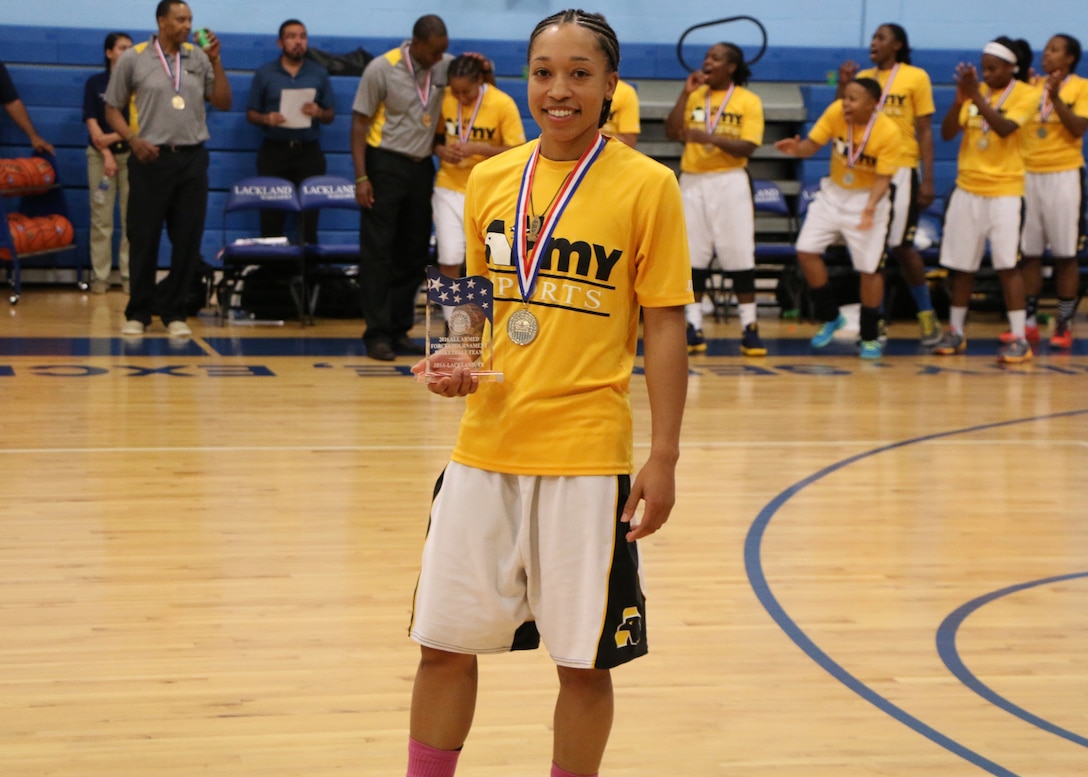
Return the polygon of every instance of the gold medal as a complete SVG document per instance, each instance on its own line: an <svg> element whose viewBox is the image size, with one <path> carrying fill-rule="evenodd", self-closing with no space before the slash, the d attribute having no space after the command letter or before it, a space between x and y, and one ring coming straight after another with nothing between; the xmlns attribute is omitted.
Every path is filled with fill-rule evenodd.
<svg viewBox="0 0 1088 777"><path fill-rule="evenodd" d="M432 123L432 116L428 113L423 113L421 120L424 127L430 127Z"/></svg>
<svg viewBox="0 0 1088 777"><path fill-rule="evenodd" d="M530 225L527 234L527 239L532 242L535 243L539 235L540 230L542 226L542 218L538 216L533 216L530 222Z"/></svg>
<svg viewBox="0 0 1088 777"><path fill-rule="evenodd" d="M533 314L526 307L514 312L508 320L507 325L507 331L511 341L520 346L528 345L534 341L539 331L539 323Z"/></svg>
<svg viewBox="0 0 1088 777"><path fill-rule="evenodd" d="M175 94L171 101L172 107L176 110L183 110L185 107L185 102L183 97L179 94Z"/></svg>
<svg viewBox="0 0 1088 777"><path fill-rule="evenodd" d="M984 136L979 139L977 143L977 149L984 151L989 148L990 143L988 137Z"/></svg>

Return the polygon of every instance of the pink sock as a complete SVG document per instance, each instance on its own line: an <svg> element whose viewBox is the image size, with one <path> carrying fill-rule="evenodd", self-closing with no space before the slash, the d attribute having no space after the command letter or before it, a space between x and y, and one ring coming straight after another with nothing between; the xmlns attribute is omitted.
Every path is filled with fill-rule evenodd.
<svg viewBox="0 0 1088 777"><path fill-rule="evenodd" d="M410 738L407 777L454 777L460 750L440 750L436 749Z"/></svg>
<svg viewBox="0 0 1088 777"><path fill-rule="evenodd" d="M551 777L598 777L598 774L590 775L578 775L564 770L553 762L551 769Z"/></svg>

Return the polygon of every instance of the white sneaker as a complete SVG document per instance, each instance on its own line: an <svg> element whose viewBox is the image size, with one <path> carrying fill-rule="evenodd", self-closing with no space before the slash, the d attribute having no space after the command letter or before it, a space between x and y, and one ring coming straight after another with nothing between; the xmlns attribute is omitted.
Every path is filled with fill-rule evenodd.
<svg viewBox="0 0 1088 777"><path fill-rule="evenodd" d="M167 328L168 334L173 337L192 337L192 331L185 321L179 320L171 321Z"/></svg>
<svg viewBox="0 0 1088 777"><path fill-rule="evenodd" d="M133 336L139 336L144 334L145 330L145 326L141 321L135 320L127 320L121 330L122 335Z"/></svg>

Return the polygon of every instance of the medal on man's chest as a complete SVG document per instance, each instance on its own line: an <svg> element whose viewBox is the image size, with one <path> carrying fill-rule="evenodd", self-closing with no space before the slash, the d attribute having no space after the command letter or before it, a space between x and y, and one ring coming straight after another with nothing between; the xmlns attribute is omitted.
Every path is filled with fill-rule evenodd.
<svg viewBox="0 0 1088 777"><path fill-rule="evenodd" d="M172 107L176 110L183 110L185 107L185 102L183 97L179 94L175 94L171 101Z"/></svg>

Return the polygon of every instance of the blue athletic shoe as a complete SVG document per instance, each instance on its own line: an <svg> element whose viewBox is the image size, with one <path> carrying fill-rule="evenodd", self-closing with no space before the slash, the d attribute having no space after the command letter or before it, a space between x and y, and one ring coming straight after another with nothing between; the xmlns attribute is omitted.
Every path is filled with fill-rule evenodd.
<svg viewBox="0 0 1088 777"><path fill-rule="evenodd" d="M823 348L829 344L833 338L836 331L844 327L847 322L845 317L840 313L834 321L823 323L810 341L812 347L817 348Z"/></svg>
<svg viewBox="0 0 1088 777"><path fill-rule="evenodd" d="M883 348L882 344L877 340L862 341L859 348L859 355L862 359L871 360L877 360L882 358Z"/></svg>

